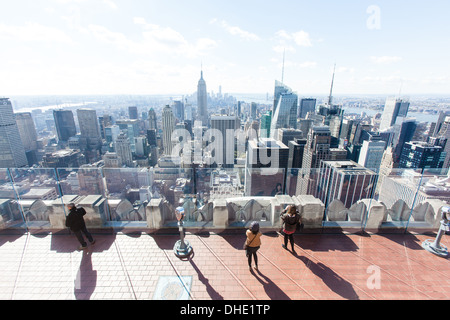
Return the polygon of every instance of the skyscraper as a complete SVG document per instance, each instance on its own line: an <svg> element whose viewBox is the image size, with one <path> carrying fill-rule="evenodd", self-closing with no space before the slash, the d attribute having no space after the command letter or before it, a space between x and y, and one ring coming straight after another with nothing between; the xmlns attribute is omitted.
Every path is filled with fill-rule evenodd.
<svg viewBox="0 0 450 320"><path fill-rule="evenodd" d="M372 140L367 140L363 141L359 156L358 164L364 167L374 170L379 169L383 156L386 146L386 142L379 139Z"/></svg>
<svg viewBox="0 0 450 320"><path fill-rule="evenodd" d="M269 138L270 136L270 129L272 116L272 112L273 111L269 110L261 116L260 123L260 137L263 138Z"/></svg>
<svg viewBox="0 0 450 320"><path fill-rule="evenodd" d="M425 142L414 141L412 142L406 142L403 147L399 162L399 168L442 168L444 163L445 158L445 154L443 154L443 148L440 146L436 146L429 144Z"/></svg>
<svg viewBox="0 0 450 320"><path fill-rule="evenodd" d="M0 148L1 152L0 157L0 167L5 168L16 168L23 167L28 165L27 159L20 135L13 111L12 104L8 98L0 98Z"/></svg>
<svg viewBox="0 0 450 320"><path fill-rule="evenodd" d="M282 93L288 93L292 92L291 88L290 88L283 83L277 80L275 80L274 98L274 102L272 110L272 115L274 115L278 106L279 99Z"/></svg>
<svg viewBox="0 0 450 320"><path fill-rule="evenodd" d="M276 108L272 118L271 129L271 137L275 139L276 129L283 128L297 128L297 117L298 101L298 97L295 93L291 91L291 92L280 93L280 94L277 100L278 104Z"/></svg>
<svg viewBox="0 0 450 320"><path fill-rule="evenodd" d="M305 99L301 99L300 104L300 115L299 113L300 118L305 119L306 119L307 113L315 114L316 104L316 99L308 98L309 99L303 98Z"/></svg>
<svg viewBox="0 0 450 320"><path fill-rule="evenodd" d="M250 116L252 120L256 120L257 116L257 104L255 102L251 102L251 112Z"/></svg>
<svg viewBox="0 0 450 320"><path fill-rule="evenodd" d="M185 119L185 107L182 101L178 100L176 101L174 101L174 107L173 105L174 115L177 120L182 121Z"/></svg>
<svg viewBox="0 0 450 320"><path fill-rule="evenodd" d="M93 109L82 108L77 110L77 115L80 131L80 139L85 141L86 146L90 149L96 149L100 146L101 142L101 138L99 126L99 122L97 120L97 115L95 110Z"/></svg>
<svg viewBox="0 0 450 320"><path fill-rule="evenodd" d="M203 71L201 71L201 77L199 81L198 80L197 95L197 120L203 121L202 122L203 126L207 126L208 124L207 100L207 92L206 83L204 79L203 78Z"/></svg>
<svg viewBox="0 0 450 320"><path fill-rule="evenodd" d="M164 154L168 156L170 156L172 152L173 147L172 140L172 134L175 129L175 118L172 109L169 105L166 105L163 110L162 117L163 142Z"/></svg>
<svg viewBox="0 0 450 320"><path fill-rule="evenodd" d="M151 107L148 113L149 129L150 130L157 130L157 119L155 110L152 108Z"/></svg>
<svg viewBox="0 0 450 320"><path fill-rule="evenodd" d="M330 159L330 147L331 135L329 127L316 127L311 128L307 136L307 143L305 148L303 161L302 163L304 168L308 169L315 168L319 168L321 160L325 161Z"/></svg>
<svg viewBox="0 0 450 320"><path fill-rule="evenodd" d="M128 138L126 134L127 133L121 132L117 137L115 144L115 150L119 159L119 161L121 165L125 165L129 167L133 167L132 157L132 153L128 139Z"/></svg>
<svg viewBox="0 0 450 320"><path fill-rule="evenodd" d="M73 114L71 110L66 110L61 109L57 110L53 110L53 114L56 128L59 141L68 142L69 138L75 136L77 133L74 119Z"/></svg>
<svg viewBox="0 0 450 320"><path fill-rule="evenodd" d="M246 158L245 183L245 193L249 196L271 196L284 193L284 183L288 164L289 152L289 148L280 141L269 138L262 138L258 139L253 139L248 141L248 149Z"/></svg>
<svg viewBox="0 0 450 320"><path fill-rule="evenodd" d="M103 116L99 117L99 123L100 127L99 127L102 140L103 139L105 139L105 128L112 125L112 118L111 116L107 114L103 114Z"/></svg>
<svg viewBox="0 0 450 320"><path fill-rule="evenodd" d="M129 108L128 106L129 118L132 119L138 119L138 111L136 106L130 106Z"/></svg>
<svg viewBox="0 0 450 320"><path fill-rule="evenodd" d="M396 123L397 117L406 117L407 115L410 103L401 99L392 98L388 98L386 101L380 124L380 130L384 130L387 129Z"/></svg>
<svg viewBox="0 0 450 320"><path fill-rule="evenodd" d="M221 132L222 138L222 146L216 146L222 149L220 150L215 150L216 153L219 152L219 154L216 154L219 163L223 164L223 167L233 167L234 163L235 153L235 134L236 130L240 127L240 122L237 116L218 115L211 117L211 129L215 129Z"/></svg>
<svg viewBox="0 0 450 320"><path fill-rule="evenodd" d="M375 172L368 169L352 161L322 161L318 179L317 191L315 195L318 198L327 206L335 199L340 200L346 208L349 208L360 199L371 198L375 189L378 176Z"/></svg>
<svg viewBox="0 0 450 320"><path fill-rule="evenodd" d="M448 168L450 165L450 116L446 116L443 120L440 121L439 130L437 131L435 136L441 138L443 141L443 139L447 139L443 152L447 153L446 154L446 157L443 166L443 168Z"/></svg>
<svg viewBox="0 0 450 320"><path fill-rule="evenodd" d="M25 151L36 150L37 148L37 134L34 122L32 118L31 113L27 112L23 113L16 113L15 116L16 121L22 143Z"/></svg>

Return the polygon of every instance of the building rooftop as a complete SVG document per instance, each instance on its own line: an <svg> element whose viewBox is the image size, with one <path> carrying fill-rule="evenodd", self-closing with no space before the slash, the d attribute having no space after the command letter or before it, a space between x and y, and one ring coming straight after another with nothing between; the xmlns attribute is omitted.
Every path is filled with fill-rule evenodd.
<svg viewBox="0 0 450 320"><path fill-rule="evenodd" d="M263 233L261 247L258 252L259 270L249 271L242 245L244 238L243 233L216 233L186 234L186 240L193 246L193 254L187 259L180 259L174 255L173 247L179 236L176 232L172 234L122 233L106 234L93 234L97 242L83 251L77 251L78 243L74 235L63 232L59 234L40 234L0 235L1 299L6 300L174 300L336 300L389 300L393 299L416 300L448 300L450 296L450 265L447 259L436 256L422 249L421 242L433 236L406 234L364 235L350 234L295 234L295 254L282 248L282 235L275 233ZM441 243L450 246L449 235L444 235ZM179 309L167 311L178 313Z"/></svg>

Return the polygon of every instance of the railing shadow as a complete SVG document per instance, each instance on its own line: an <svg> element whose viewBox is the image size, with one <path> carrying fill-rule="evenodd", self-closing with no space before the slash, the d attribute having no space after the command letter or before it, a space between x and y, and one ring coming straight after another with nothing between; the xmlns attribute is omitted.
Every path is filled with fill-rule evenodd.
<svg viewBox="0 0 450 320"><path fill-rule="evenodd" d="M66 235L58 235L53 234L51 240L51 245L50 250L55 251L61 253L69 253L77 251L80 244L74 234ZM102 235L92 234L94 239L96 241L94 245L90 245L88 241L86 240L88 244L88 250L93 253L96 252L102 252L110 249L116 238L115 234Z"/></svg>
<svg viewBox="0 0 450 320"><path fill-rule="evenodd" d="M354 241L344 234L324 234L320 235L296 234L295 237L295 243L304 250L317 251L349 251L353 252L358 250L359 248Z"/></svg>
<svg viewBox="0 0 450 320"><path fill-rule="evenodd" d="M402 247L406 245L408 249L417 250L423 250L423 248L420 241L415 235L411 234L378 234L378 235L395 243ZM430 238L434 238L432 235Z"/></svg>

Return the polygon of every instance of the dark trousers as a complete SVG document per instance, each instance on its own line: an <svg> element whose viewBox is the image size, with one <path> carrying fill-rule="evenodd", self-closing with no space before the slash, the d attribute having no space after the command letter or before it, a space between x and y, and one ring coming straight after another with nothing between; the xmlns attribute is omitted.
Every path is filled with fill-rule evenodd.
<svg viewBox="0 0 450 320"><path fill-rule="evenodd" d="M287 247L288 241L289 240L291 244L292 250L294 250L294 235L292 234L288 234L284 233L284 243L285 247Z"/></svg>
<svg viewBox="0 0 450 320"><path fill-rule="evenodd" d="M73 231L78 240L82 246L87 246L87 244L82 234L83 233L89 241L89 242L93 242L93 238L92 236L87 229L85 225L84 227L77 231Z"/></svg>
<svg viewBox="0 0 450 320"><path fill-rule="evenodd" d="M249 267L251 267L252 257L253 257L256 267L258 264L258 258L256 252L258 251L259 247L248 247L247 250L248 263Z"/></svg>

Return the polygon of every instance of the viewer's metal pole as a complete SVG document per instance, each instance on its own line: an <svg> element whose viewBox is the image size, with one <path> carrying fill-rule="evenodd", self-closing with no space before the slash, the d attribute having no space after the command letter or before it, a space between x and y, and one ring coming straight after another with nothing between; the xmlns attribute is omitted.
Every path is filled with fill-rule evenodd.
<svg viewBox="0 0 450 320"><path fill-rule="evenodd" d="M450 223L449 224L450 212L450 206L442 207L442 219L440 222L440 227L437 235L434 241L430 239L425 240L422 244L423 248L432 253L442 257L448 257L448 251L446 247L440 244L442 237L446 231L449 231Z"/></svg>
<svg viewBox="0 0 450 320"><path fill-rule="evenodd" d="M178 225L180 234L180 240L177 241L174 246L174 253L177 257L182 258L188 257L192 252L193 249L189 242L184 239L184 234L183 221L185 216L183 207L177 207L175 213L178 221Z"/></svg>

